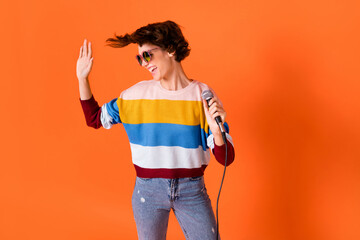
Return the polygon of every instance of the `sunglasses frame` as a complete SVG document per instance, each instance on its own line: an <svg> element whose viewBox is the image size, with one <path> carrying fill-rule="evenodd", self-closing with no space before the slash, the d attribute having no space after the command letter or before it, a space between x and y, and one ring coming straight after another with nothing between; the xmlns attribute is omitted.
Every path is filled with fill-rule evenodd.
<svg viewBox="0 0 360 240"><path fill-rule="evenodd" d="M139 54L135 56L137 61L140 65L141 67L142 65L142 61L145 61L146 63L150 62L152 57L151 55L151 51L158 49L158 47L156 48L154 48L143 52L142 55L139 55ZM148 54L147 55L147 56L144 55ZM148 58L149 60L146 59Z"/></svg>

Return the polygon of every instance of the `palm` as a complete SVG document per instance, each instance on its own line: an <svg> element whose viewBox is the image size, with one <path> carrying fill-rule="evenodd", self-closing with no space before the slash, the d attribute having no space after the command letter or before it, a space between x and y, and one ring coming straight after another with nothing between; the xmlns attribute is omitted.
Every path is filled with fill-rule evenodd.
<svg viewBox="0 0 360 240"><path fill-rule="evenodd" d="M77 65L76 70L77 76L79 79L83 78L87 78L91 70L92 65L92 61L89 60L89 59L82 57L77 60Z"/></svg>
<svg viewBox="0 0 360 240"><path fill-rule="evenodd" d="M79 57L77 61L76 71L78 79L80 79L87 78L91 70L93 60L92 55L91 43L90 42L87 46L87 41L85 40L83 45L80 49L80 52Z"/></svg>

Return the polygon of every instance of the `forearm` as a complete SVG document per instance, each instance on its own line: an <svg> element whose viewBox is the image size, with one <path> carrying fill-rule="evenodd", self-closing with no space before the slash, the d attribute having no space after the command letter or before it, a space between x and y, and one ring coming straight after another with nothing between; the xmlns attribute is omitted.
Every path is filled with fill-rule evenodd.
<svg viewBox="0 0 360 240"><path fill-rule="evenodd" d="M79 83L79 87L80 99L83 100L87 100L91 98L92 96L92 94L88 78L83 78L85 79L78 79Z"/></svg>
<svg viewBox="0 0 360 240"><path fill-rule="evenodd" d="M210 129L214 137L214 142L217 146L221 146L225 144L223 138L222 133L219 126L216 123L216 125L211 127ZM219 123L222 125L222 129L225 129L223 123L221 122Z"/></svg>
<svg viewBox="0 0 360 240"><path fill-rule="evenodd" d="M102 126L101 119L101 108L96 101L92 95L89 99L83 100L80 99L80 102L83 110L87 125L96 129L101 127Z"/></svg>
<svg viewBox="0 0 360 240"><path fill-rule="evenodd" d="M221 131L215 131L217 132L213 132L214 140L214 141L217 146L221 146L224 145L224 141L222 136Z"/></svg>
<svg viewBox="0 0 360 240"><path fill-rule="evenodd" d="M226 139L227 145L227 147L226 146L221 132L218 126L216 126L215 130L213 127L212 132L214 143L213 153L217 161L223 165L225 165L226 151L227 148L227 162L226 165L230 165L234 160L235 152L234 153L234 148L231 141L228 139ZM227 134L227 138L229 137L232 138L228 135Z"/></svg>

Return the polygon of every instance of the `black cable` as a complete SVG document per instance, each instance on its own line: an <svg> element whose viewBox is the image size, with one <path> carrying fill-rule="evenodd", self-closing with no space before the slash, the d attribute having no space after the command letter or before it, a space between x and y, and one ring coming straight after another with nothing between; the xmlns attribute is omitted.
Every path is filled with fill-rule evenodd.
<svg viewBox="0 0 360 240"><path fill-rule="evenodd" d="M219 228L218 211L218 205L221 191L223 183L225 177L227 162L227 144L226 133L222 132L222 136L225 144L225 164L222 178L218 195L217 199L216 208L216 214L217 230L216 229L217 236L217 240L219 239Z"/></svg>

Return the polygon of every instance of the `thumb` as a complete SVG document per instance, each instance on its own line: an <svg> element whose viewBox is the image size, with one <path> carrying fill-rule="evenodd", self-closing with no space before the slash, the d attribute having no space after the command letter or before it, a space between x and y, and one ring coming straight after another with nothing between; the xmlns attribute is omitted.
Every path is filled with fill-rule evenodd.
<svg viewBox="0 0 360 240"><path fill-rule="evenodd" d="M208 119L210 117L209 108L206 100L203 99L203 103L205 115Z"/></svg>
<svg viewBox="0 0 360 240"><path fill-rule="evenodd" d="M206 111L207 110L208 112L208 106L206 100L203 99L202 102L203 102L204 110Z"/></svg>
<svg viewBox="0 0 360 240"><path fill-rule="evenodd" d="M89 62L88 67L89 70L91 70L93 63L93 57L92 57Z"/></svg>

